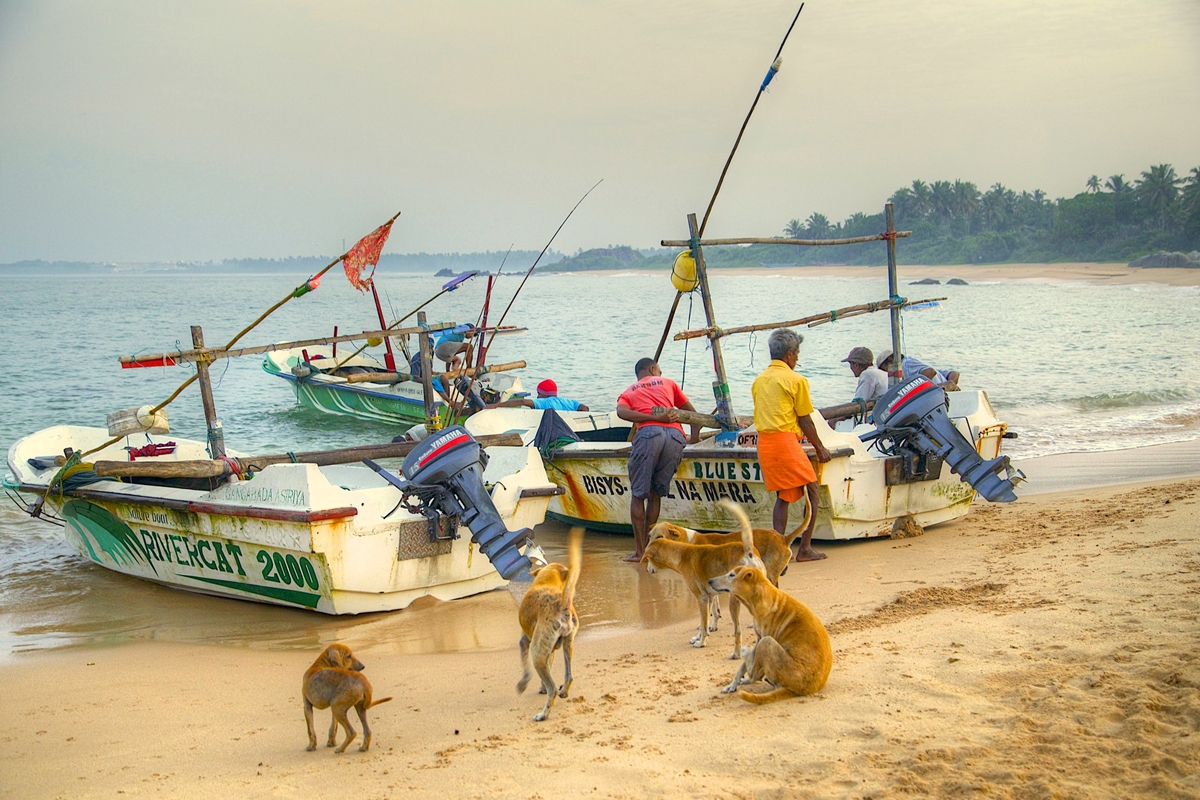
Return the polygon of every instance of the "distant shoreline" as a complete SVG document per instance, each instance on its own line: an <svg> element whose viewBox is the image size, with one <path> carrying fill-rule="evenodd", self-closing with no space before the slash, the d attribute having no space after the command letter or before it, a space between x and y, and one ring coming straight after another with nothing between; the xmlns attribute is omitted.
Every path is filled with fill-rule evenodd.
<svg viewBox="0 0 1200 800"><path fill-rule="evenodd" d="M1036 281L1083 281L1095 284L1159 284L1184 287L1200 285L1200 269L1174 268L1138 268L1116 263L999 264L979 265L902 265L897 268L902 287L917 279L934 278L944 283L951 278L959 278L970 283L974 281L1013 280ZM834 277L877 278L887 274L884 266L790 266L786 267L743 267L710 269L711 274L724 276L737 275L779 275L793 277ZM582 271L568 274L607 275L641 272L665 274L665 270L628 268L630 269Z"/></svg>

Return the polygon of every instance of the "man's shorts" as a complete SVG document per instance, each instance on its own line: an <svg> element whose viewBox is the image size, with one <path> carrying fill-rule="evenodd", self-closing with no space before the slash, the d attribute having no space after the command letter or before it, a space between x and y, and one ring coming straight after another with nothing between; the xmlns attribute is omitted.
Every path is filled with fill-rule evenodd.
<svg viewBox="0 0 1200 800"><path fill-rule="evenodd" d="M675 428L670 428L660 425L641 425L635 435L632 444L632 450L628 463L628 473L633 497L648 498L652 491L659 496L666 496L670 491L672 479L681 461L686 442L682 432Z"/></svg>
<svg viewBox="0 0 1200 800"><path fill-rule="evenodd" d="M434 354L436 358L446 362L452 361L458 353L466 348L465 342L444 342L436 346Z"/></svg>

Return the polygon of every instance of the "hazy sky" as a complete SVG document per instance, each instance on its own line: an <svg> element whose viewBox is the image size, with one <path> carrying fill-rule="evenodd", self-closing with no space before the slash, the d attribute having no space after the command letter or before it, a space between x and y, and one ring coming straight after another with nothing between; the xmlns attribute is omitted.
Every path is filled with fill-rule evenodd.
<svg viewBox="0 0 1200 800"><path fill-rule="evenodd" d="M539 249L584 190L604 178L554 244L563 251L615 244L654 246L662 237L684 237L686 212L702 212L745 112L796 7L791 1L390 2L316 1L0 0L0 263L24 259L138 261L332 254L402 209L388 252ZM956 179L1073 196L1091 174L1133 177L1153 163L1172 163L1181 174L1200 164L1200 3L1195 0L811 0L785 49L783 69L758 107L706 234L775 236L789 219L820 211L835 219L881 208L891 192L914 179Z"/></svg>

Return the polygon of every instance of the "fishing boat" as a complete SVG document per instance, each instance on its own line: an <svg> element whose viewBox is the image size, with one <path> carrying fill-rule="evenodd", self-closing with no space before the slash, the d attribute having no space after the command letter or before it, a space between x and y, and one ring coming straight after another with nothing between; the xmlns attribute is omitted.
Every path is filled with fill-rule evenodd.
<svg viewBox="0 0 1200 800"><path fill-rule="evenodd" d="M318 349L281 345L264 353L262 368L266 374L288 381L299 404L322 413L355 417L395 425L401 432L428 421L424 387L419 377L398 368L398 363L407 368L415 353L410 354L406 337L379 336L350 353L338 354L337 343ZM477 394L477 404L500 402L521 394L523 388L519 377L504 373L526 366L523 361L485 366L481 347L474 366L445 376L454 406L464 405L455 393L457 384L470 385L470 391ZM389 324L386 320L375 283L364 288L371 293L382 331L391 331L442 295L454 291L478 273L473 271L458 276L444 284L438 292L411 312ZM473 335L505 335L524 332L523 328L512 326L486 328L486 300L480 328L472 327ZM451 410L443 398L435 397L432 414L448 423ZM490 301L494 276L488 276L487 297ZM371 345L384 348L378 356L366 350ZM393 338L399 339L400 360L393 349Z"/></svg>
<svg viewBox="0 0 1200 800"><path fill-rule="evenodd" d="M512 436L474 438L459 426L441 430L420 443L400 442L313 452L250 456L227 448L215 404L209 367L218 360L279 350L317 348L415 335L420 342L424 418L436 420L429 334L455 327L454 323L429 324L419 313L418 325L271 345L234 348L241 338L281 306L316 289L322 275L341 261L351 282L360 286L362 266L376 264L394 217L281 300L220 348L206 347L201 326L192 326L192 349L122 357L122 368L194 363L196 371L163 403L124 409L108 415L106 428L58 425L21 438L8 450L5 487L25 512L60 527L65 541L83 557L117 572L188 591L336 614L352 614L402 609L422 595L448 600L491 590L512 579L527 579L532 565L543 560L531 534L558 488L548 480L538 452ZM166 407L192 383L198 383L207 427L206 441L170 438ZM375 460L404 458L398 473Z"/></svg>
<svg viewBox="0 0 1200 800"><path fill-rule="evenodd" d="M403 455L411 444L356 448L324 458L302 453L271 463L229 450L223 460L210 460L206 443L158 434L137 435L99 448L73 471L61 454L69 447L76 454L104 444L110 437L106 428L59 425L21 438L8 450L6 488L35 499L25 506L43 520L58 525L66 543L84 558L116 572L187 591L340 615L397 610L424 596L451 600L489 591L508 583L465 526L438 531L424 515L397 506L402 496L386 478L360 463L331 463ZM489 446L487 467L482 476L503 525L510 530L530 529L542 522L555 487L548 479L536 449L517 446ZM245 465L244 477L229 473L228 464ZM130 452L158 450L164 453L130 459ZM524 544L521 551L537 560L536 544ZM96 479L99 471L108 476L79 484L80 473ZM202 464L212 477L197 477Z"/></svg>
<svg viewBox="0 0 1200 800"><path fill-rule="evenodd" d="M966 515L977 492L955 474L943 458L915 459L882 453L859 437L876 429L873 424L853 424L854 408L843 406L819 410L811 417L822 441L833 457L825 464L816 463L820 489L814 538L827 541L889 536L898 520L909 518L925 528ZM632 533L629 518L630 487L627 475L630 425L614 413L558 412L523 409L492 409L473 416L464 424L474 435L517 433L532 444L543 415L557 413L580 440L544 452L545 472L564 492L550 500L548 516L565 523L613 533ZM659 519L701 531L733 531L739 524L717 501L726 498L741 503L755 527L771 528L774 495L766 490L758 460L756 432L752 426L739 430L729 447L715 437L687 446L668 495L662 498ZM983 390L949 392L949 416L983 459L997 459L1006 430ZM847 423L830 426L824 415Z"/></svg>

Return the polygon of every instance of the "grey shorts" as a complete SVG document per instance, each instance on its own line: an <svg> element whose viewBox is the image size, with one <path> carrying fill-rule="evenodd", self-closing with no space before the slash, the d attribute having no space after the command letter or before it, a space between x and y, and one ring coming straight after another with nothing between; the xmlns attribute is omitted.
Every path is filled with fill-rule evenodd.
<svg viewBox="0 0 1200 800"><path fill-rule="evenodd" d="M436 358L446 362L450 361L462 350L467 346L465 342L445 342L436 346L434 354Z"/></svg>
<svg viewBox="0 0 1200 800"><path fill-rule="evenodd" d="M678 429L655 425L643 425L637 430L632 443L632 450L628 463L628 473L633 497L646 499L652 492L660 496L669 495L671 481L681 461L686 442L684 436Z"/></svg>

